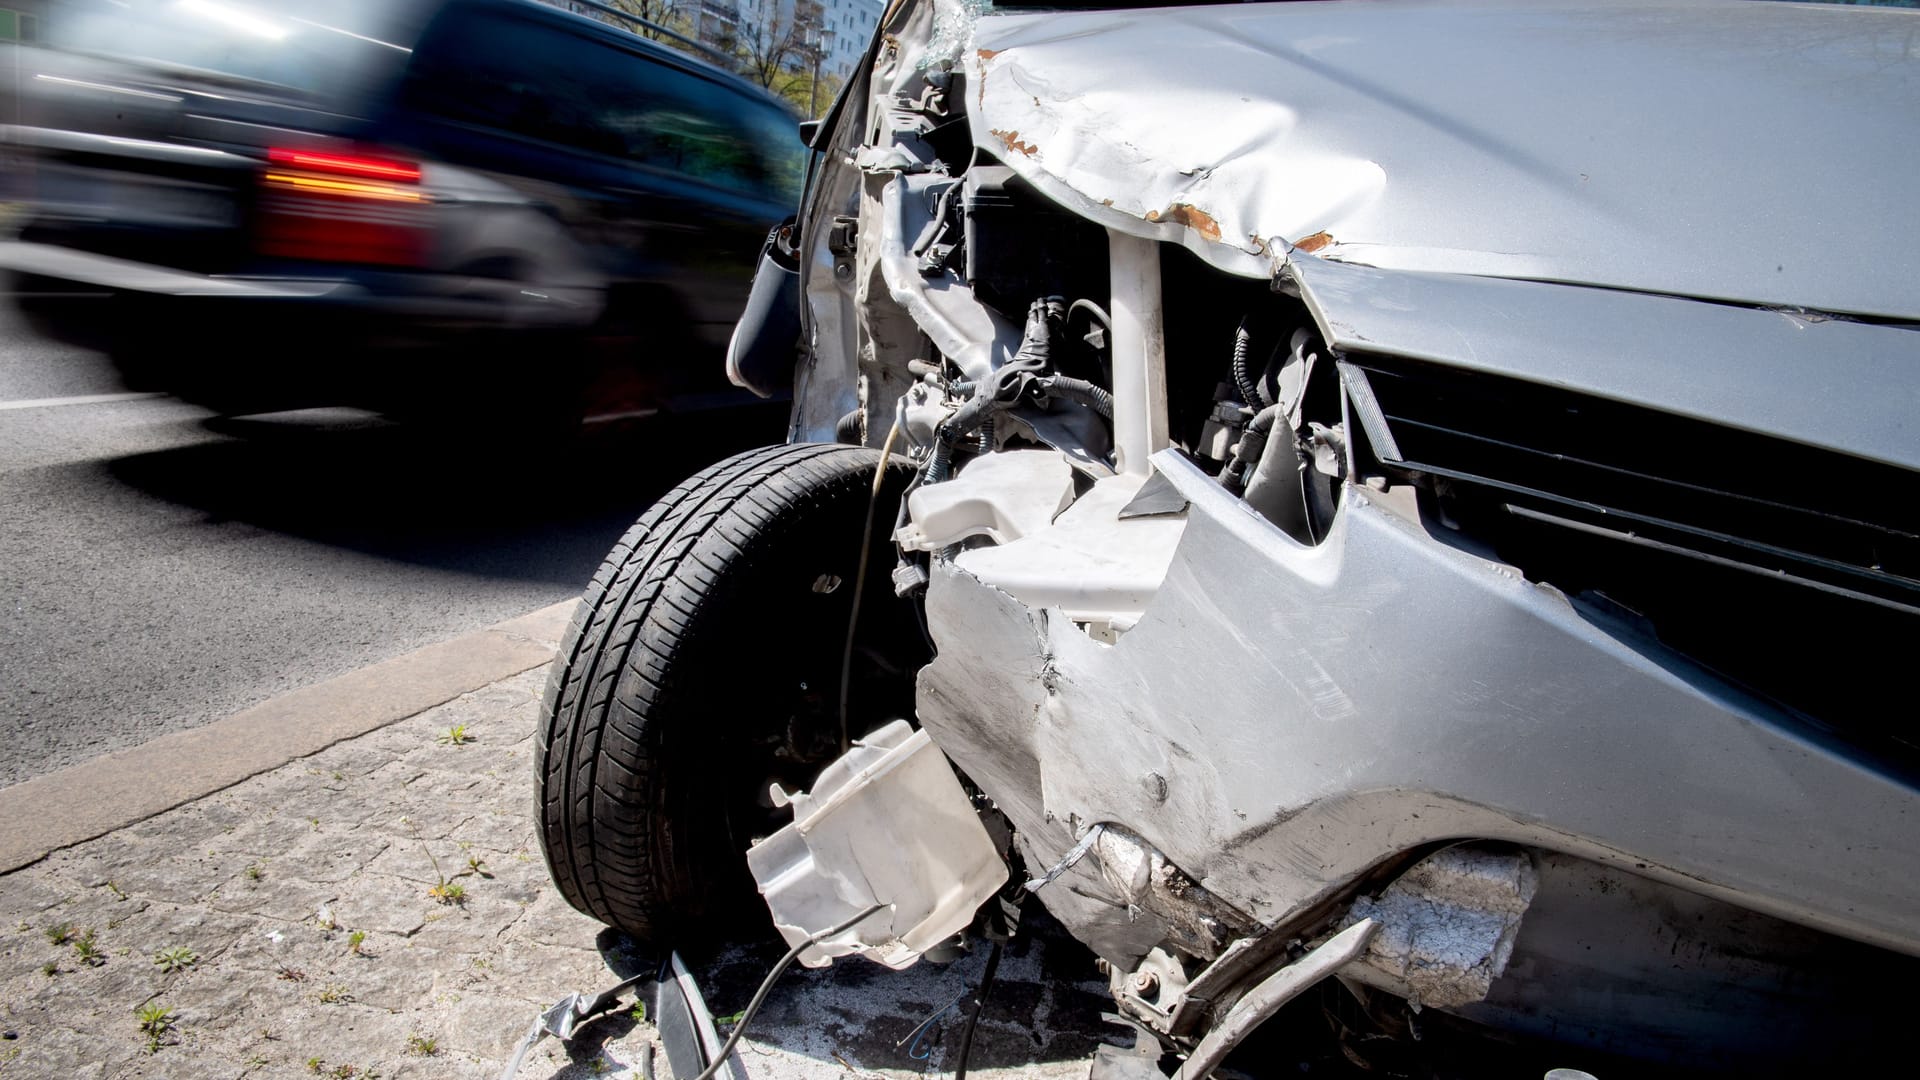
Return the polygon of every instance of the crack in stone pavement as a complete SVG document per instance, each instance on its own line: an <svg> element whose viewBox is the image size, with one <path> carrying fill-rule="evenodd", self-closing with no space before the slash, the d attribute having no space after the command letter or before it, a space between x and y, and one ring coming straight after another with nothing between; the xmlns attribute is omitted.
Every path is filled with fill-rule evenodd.
<svg viewBox="0 0 1920 1080"><path fill-rule="evenodd" d="M0 877L0 1022L19 1037L0 1043L0 1078L311 1078L310 1059L364 1076L493 1079L537 1011L571 991L595 991L646 960L638 946L566 906L547 879L529 799L543 669L534 669ZM979 975L979 954L943 967L925 963L897 974L854 960L787 975L743 1042L755 1080L917 1076L949 1069L952 1038L937 1040L927 1060L910 1060L894 1040ZM1057 933L1044 933L1010 948L999 977L1010 990L984 1016L971 1071L978 1076L1079 1080L1098 1041L1127 1041L1097 1018L1110 1003L1086 953ZM539 1080L632 1075L654 1028L621 1012L587 1026L571 1047L544 1040L521 1075ZM758 940L725 948L696 967L716 1015L738 1011L780 948ZM389 872L413 863L422 849L465 889L464 904L439 904L426 892L433 883ZM91 967L46 934L63 923L93 933L106 963ZM166 1034L152 1054L134 1011L150 1004L167 1010ZM178 945L198 955L183 971L166 972L152 957ZM438 740L456 722L476 739L456 746ZM359 1003L321 1003L329 990Z"/></svg>

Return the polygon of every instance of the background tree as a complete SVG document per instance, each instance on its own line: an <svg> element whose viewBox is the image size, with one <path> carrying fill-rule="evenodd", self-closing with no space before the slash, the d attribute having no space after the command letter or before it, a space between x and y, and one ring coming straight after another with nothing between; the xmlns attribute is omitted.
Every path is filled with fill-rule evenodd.
<svg viewBox="0 0 1920 1080"><path fill-rule="evenodd" d="M783 5L777 0L756 0L742 9L737 26L737 50L745 76L770 90L774 90L783 77L792 75L800 64L811 57L807 50L820 19L819 5L806 0L796 0L790 5Z"/></svg>
<svg viewBox="0 0 1920 1080"><path fill-rule="evenodd" d="M816 116L826 110L837 95L847 79L844 75L821 71L818 77L817 93L814 80L814 70L809 60L807 66L783 76L775 91L803 116Z"/></svg>
<svg viewBox="0 0 1920 1080"><path fill-rule="evenodd" d="M679 44L671 38L665 36L654 25L692 38L697 28L690 12L697 7L697 0L600 0L610 6L626 12L646 21L654 26L624 24L620 20L601 12L587 11L603 21L621 26L645 37L672 45Z"/></svg>

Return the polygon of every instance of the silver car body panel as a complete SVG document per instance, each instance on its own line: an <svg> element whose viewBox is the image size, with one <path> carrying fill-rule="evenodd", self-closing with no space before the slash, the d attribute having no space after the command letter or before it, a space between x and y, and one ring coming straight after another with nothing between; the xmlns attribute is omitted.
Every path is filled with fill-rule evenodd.
<svg viewBox="0 0 1920 1080"><path fill-rule="evenodd" d="M1189 501L1187 522L1164 583L1134 627L1112 645L1095 640L1058 611L1029 607L950 562L936 562L927 609L939 656L920 676L919 717L945 751L1006 810L1030 846L1029 865L1051 866L1091 824L1123 822L1216 895L1270 926L1286 926L1393 854L1460 837L1505 840L1568 852L1867 942L1920 954L1911 883L1920 879L1920 794L1774 710L1570 603L1562 594L1439 541L1352 488L1329 537L1312 549L1287 537L1175 452L1154 462Z"/></svg>
<svg viewBox="0 0 1920 1080"><path fill-rule="evenodd" d="M975 141L1057 201L1107 226L1184 245L1227 272L1264 277L1291 246L1374 267L1577 283L1739 302L1920 320L1920 215L1913 213L1914 177L1919 176L1920 12L1833 10L1743 0L1424 3L1413 0L1369 0L979 17L964 55Z"/></svg>
<svg viewBox="0 0 1920 1080"><path fill-rule="evenodd" d="M1920 468L1920 330L1607 290L1448 275L1389 272L1295 254L1288 268L1329 343L1342 351L1387 353L1556 386L1909 468Z"/></svg>

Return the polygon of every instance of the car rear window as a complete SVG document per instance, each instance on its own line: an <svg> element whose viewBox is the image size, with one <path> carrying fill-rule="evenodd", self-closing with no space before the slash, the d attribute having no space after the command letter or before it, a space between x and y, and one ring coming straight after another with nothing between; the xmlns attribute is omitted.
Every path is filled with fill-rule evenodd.
<svg viewBox="0 0 1920 1080"><path fill-rule="evenodd" d="M59 48L297 91L304 97L332 102L353 99L403 70L423 20L422 5L395 0L179 0L76 0L46 25L49 42Z"/></svg>
<svg viewBox="0 0 1920 1080"><path fill-rule="evenodd" d="M506 12L479 11L436 22L422 41L406 90L408 105L444 118L663 169L732 191L790 204L797 200L804 156L790 113L739 88L588 35Z"/></svg>

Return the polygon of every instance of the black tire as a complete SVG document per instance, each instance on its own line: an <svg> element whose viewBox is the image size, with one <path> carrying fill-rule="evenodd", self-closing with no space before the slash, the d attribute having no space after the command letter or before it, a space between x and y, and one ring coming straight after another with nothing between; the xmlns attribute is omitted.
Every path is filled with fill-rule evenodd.
<svg viewBox="0 0 1920 1080"><path fill-rule="evenodd" d="M615 546L587 589L548 681L536 760L540 834L551 875L565 898L580 911L649 943L693 944L723 925L737 938L745 927L771 927L745 865L744 850L788 819L766 796L770 783L804 789L839 752L839 675L860 546L878 454L867 448L801 443L747 451L704 470L657 501ZM911 467L895 458L874 513L847 727L855 737L891 718L912 716L913 674L930 655L912 607L894 596L888 578L894 559L889 535Z"/></svg>

